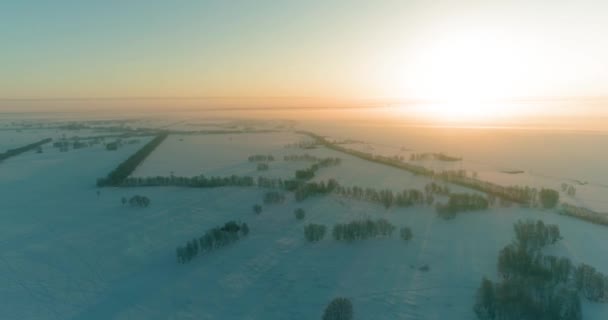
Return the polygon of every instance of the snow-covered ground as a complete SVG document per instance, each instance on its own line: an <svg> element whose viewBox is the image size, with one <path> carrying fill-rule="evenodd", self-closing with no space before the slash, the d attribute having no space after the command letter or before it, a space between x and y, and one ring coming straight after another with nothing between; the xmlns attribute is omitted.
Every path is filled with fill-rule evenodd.
<svg viewBox="0 0 608 320"><path fill-rule="evenodd" d="M608 157L607 150L603 146L608 145L608 133L580 133L510 130L417 128L392 126L372 126L368 124L325 124L313 123L301 126L337 141L352 140L356 141L343 145L348 148L378 155L391 156L400 156L408 162L412 153L443 152L451 156L462 157L463 161L447 162L432 160L414 161L414 163L436 170L466 170L470 173L476 172L480 179L507 186L514 185L556 189L561 192L562 199L570 203L586 207L595 211L608 213L608 171L605 164ZM562 182L572 185L577 189L576 195L572 197L561 191ZM520 169L523 173L513 175L503 172Z"/></svg>
<svg viewBox="0 0 608 320"><path fill-rule="evenodd" d="M286 148L286 146L303 140L304 136L288 132L279 132L275 133L250 133L228 134L196 134L190 135L174 134L169 136L132 175L138 177L175 175L192 177L200 175L211 176L227 176L231 175L264 176L280 178L293 178L296 170L309 167L312 163L304 161L284 161L283 156L288 155L301 155L305 153L313 154L307 150L292 148ZM248 157L253 155L271 155L276 159L268 163L269 167L268 171L258 171L256 162L248 162Z"/></svg>
<svg viewBox="0 0 608 320"><path fill-rule="evenodd" d="M337 295L351 298L357 319L474 319L472 309L475 291L482 277L496 278L497 252L514 238L512 224L519 219L539 219L559 225L564 239L546 252L570 257L576 262L585 262L608 274L608 249L601 245L608 242L608 229L546 211L514 208L462 214L449 222L438 218L430 207L385 210L378 205L332 196L311 198L297 204L291 197L283 204L265 206L262 214L254 215L251 206L262 201L264 190L253 188L188 189L182 188L102 188L99 197L94 182L142 146L135 143L109 153L99 146L62 153L50 148L42 154L28 152L0 163L0 276L0 318L19 319L319 319L326 304ZM284 144L300 141L302 136L275 133L227 135L170 135L137 170L136 175L198 175L254 174L255 166L247 161L248 155L272 153L278 160L269 165L292 165L282 160L282 154L308 154L320 156L340 156L343 160L341 165L319 170L317 179L335 178L343 184L401 189L423 187L430 180L321 148L309 150L285 149ZM321 223L328 226L362 217L386 218L398 226L411 226L414 239L408 244L397 237L348 243L335 242L328 237L318 243L306 243L302 230L305 223ZM186 266L175 262L175 247L232 218L249 224L251 231L248 237L222 249L197 257ZM608 311L608 304L583 303L584 319L604 319ZM153 203L146 209L124 207L119 199L136 194L148 196ZM306 220L297 222L292 211L300 207L306 210ZM285 167L277 176L295 169ZM429 265L430 271L418 270L423 265Z"/></svg>

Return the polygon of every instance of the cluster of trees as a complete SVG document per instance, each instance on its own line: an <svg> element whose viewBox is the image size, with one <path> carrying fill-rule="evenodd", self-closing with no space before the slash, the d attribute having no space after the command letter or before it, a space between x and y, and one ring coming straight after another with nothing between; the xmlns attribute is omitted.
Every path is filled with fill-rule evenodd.
<svg viewBox="0 0 608 320"><path fill-rule="evenodd" d="M591 222L597 224L604 225L608 226L608 214L596 212L583 207L579 207L575 206L565 203L563 203L559 212L560 214L569 216L577 218Z"/></svg>
<svg viewBox="0 0 608 320"><path fill-rule="evenodd" d="M51 138L47 138L40 141L23 146L18 148L12 149L10 149L3 153L0 153L0 161L2 161L11 157L21 154L30 150L33 150L53 140Z"/></svg>
<svg viewBox="0 0 608 320"><path fill-rule="evenodd" d="M285 200L285 196L283 193L275 191L269 191L271 192L266 192L263 199L264 204L274 204L283 203Z"/></svg>
<svg viewBox="0 0 608 320"><path fill-rule="evenodd" d="M351 302L348 298L339 297L332 300L326 307L322 316L322 320L353 320L353 307Z"/></svg>
<svg viewBox="0 0 608 320"><path fill-rule="evenodd" d="M441 217L445 219L450 219L455 217L457 213L465 211L484 210L489 207L489 203L487 199L483 196L478 194L458 193L451 193L449 197L447 204L438 204L436 208L437 214Z"/></svg>
<svg viewBox="0 0 608 320"><path fill-rule="evenodd" d="M283 161L304 161L317 162L322 160L323 159L312 155L306 154L302 154L304 155L285 155L283 159L285 160Z"/></svg>
<svg viewBox="0 0 608 320"><path fill-rule="evenodd" d="M254 212L254 213L259 214L261 214L263 210L262 206L258 204L255 204L252 208Z"/></svg>
<svg viewBox="0 0 608 320"><path fill-rule="evenodd" d="M294 210L294 215L297 220L303 220L305 217L305 213L304 209L300 208L298 208Z"/></svg>
<svg viewBox="0 0 608 320"><path fill-rule="evenodd" d="M321 168L323 168L338 165L342 162L340 158L324 158L306 169L297 170L295 173L295 178L299 180L309 180L314 178L316 172Z"/></svg>
<svg viewBox="0 0 608 320"><path fill-rule="evenodd" d="M534 251L539 249L547 245L556 243L557 241L561 239L559 227L551 224L545 225L542 220L533 221L529 220L525 221L519 221L514 224L514 228L515 236L518 246L526 249Z"/></svg>
<svg viewBox="0 0 608 320"><path fill-rule="evenodd" d="M168 133L160 133L154 138L126 160L123 162L116 168L108 174L106 178L99 178L97 181L97 186L120 186L126 178L131 174L140 163L144 161L147 156L152 153L154 149L164 141L168 135Z"/></svg>
<svg viewBox="0 0 608 320"><path fill-rule="evenodd" d="M608 277L589 265L582 264L574 270L574 279L576 287L588 300L596 302L608 302Z"/></svg>
<svg viewBox="0 0 608 320"><path fill-rule="evenodd" d="M150 199L148 197L139 195L136 195L131 197L128 201L129 205L135 207L148 207L150 203ZM122 200L122 204L124 205L127 203L127 199L123 197Z"/></svg>
<svg viewBox="0 0 608 320"><path fill-rule="evenodd" d="M302 184L294 190L295 192L295 197L296 201L302 201L312 196L323 195L329 194L335 190L340 186L337 181L333 179L330 179L326 182L323 181L319 182L310 182Z"/></svg>
<svg viewBox="0 0 608 320"><path fill-rule="evenodd" d="M559 227L550 225L545 225L540 221L535 222L531 221L523 222L519 221L515 226L516 241L501 250L498 260L498 272L502 277L502 281L496 283L484 278L477 292L474 310L479 319L547 319L580 320L582 317L580 300L575 290L564 284L568 280L572 268L571 263L567 258L545 257L540 252L544 245L553 243L559 239Z"/></svg>
<svg viewBox="0 0 608 320"><path fill-rule="evenodd" d="M387 220L380 218L382 219L373 220L369 219L352 221L348 223L334 225L332 232L333 239L340 241L343 240L347 241L364 240L369 238L384 237L391 237L396 227Z"/></svg>
<svg viewBox="0 0 608 320"><path fill-rule="evenodd" d="M571 196L575 196L576 194L576 188L572 185L566 183L562 183L561 186L562 192L564 192L568 195Z"/></svg>
<svg viewBox="0 0 608 320"><path fill-rule="evenodd" d="M257 168L256 166L257 171L267 171L269 169L269 165L266 163L260 162L262 163L257 163Z"/></svg>
<svg viewBox="0 0 608 320"><path fill-rule="evenodd" d="M304 235L306 239L310 242L316 242L322 240L324 237L327 229L325 225L311 223L311 224L306 225L304 228Z"/></svg>
<svg viewBox="0 0 608 320"><path fill-rule="evenodd" d="M247 236L249 232L249 226L245 223L239 223L235 221L229 221L221 227L216 227L207 231L204 235L197 239L196 238L189 241L184 246L178 246L176 250L177 260L178 263L187 263L200 253L208 252L225 246L237 241L240 237Z"/></svg>
<svg viewBox="0 0 608 320"><path fill-rule="evenodd" d="M447 196L450 194L450 190L448 186L446 185L440 185L434 182L431 182L425 186L425 192L432 195L435 194L443 196Z"/></svg>
<svg viewBox="0 0 608 320"><path fill-rule="evenodd" d="M556 225L546 225L540 221L519 221L514 228L516 238L514 242L500 251L498 261L498 272L502 280L496 283L484 278L477 292L474 310L479 319L551 319L578 320L582 319L581 306L579 293L591 301L605 302L608 298L608 278L591 267L585 264L575 267L568 258L542 255L541 250L547 245L555 243L561 239L559 229Z"/></svg>
<svg viewBox="0 0 608 320"><path fill-rule="evenodd" d="M266 162L273 161L275 160L273 156L271 155L261 155L257 154L259 155L252 155L248 157L248 161L251 162Z"/></svg>
<svg viewBox="0 0 608 320"><path fill-rule="evenodd" d="M554 208L558 203L559 199L559 192L555 190L551 189L544 189L544 188L540 190L539 197L540 202L543 208L550 209L550 208Z"/></svg>
<svg viewBox="0 0 608 320"><path fill-rule="evenodd" d="M159 176L155 177L133 177L124 179L120 185L128 187L151 186L173 186L199 188L211 188L229 186L235 186L246 187L255 186L256 182L253 177L232 175L227 177L206 177L203 175L199 175L201 176L189 177L170 176L168 177Z"/></svg>
<svg viewBox="0 0 608 320"><path fill-rule="evenodd" d="M414 153L410 155L410 161L417 161L433 159L435 160L451 162L460 161L462 160L462 158L450 156L443 153Z"/></svg>
<svg viewBox="0 0 608 320"><path fill-rule="evenodd" d="M420 205L434 201L433 197L429 194L425 195L425 193L419 190L413 189L407 189L400 192L394 192L388 189L382 190L378 190L371 188L364 188L356 186L352 187L343 187L338 185L335 189L335 192L340 195L359 200L382 204L387 209L394 206L401 207L407 207L415 205Z"/></svg>

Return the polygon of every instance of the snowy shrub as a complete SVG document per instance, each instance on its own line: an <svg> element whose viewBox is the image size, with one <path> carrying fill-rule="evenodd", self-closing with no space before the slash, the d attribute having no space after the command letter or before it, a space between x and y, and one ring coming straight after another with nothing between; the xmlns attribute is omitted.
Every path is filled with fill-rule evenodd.
<svg viewBox="0 0 608 320"><path fill-rule="evenodd" d="M412 239L413 235L411 229L408 227L402 227L400 230L400 235L401 239L407 241Z"/></svg>
<svg viewBox="0 0 608 320"><path fill-rule="evenodd" d="M322 320L349 320L353 319L353 308L352 304L350 300L346 298L339 297L332 300L327 306L325 310L323 315Z"/></svg>
<svg viewBox="0 0 608 320"><path fill-rule="evenodd" d="M305 217L305 213L304 209L300 208L299 208L294 211L294 214L297 220L303 220Z"/></svg>
<svg viewBox="0 0 608 320"><path fill-rule="evenodd" d="M144 207L142 208L148 207L150 203L150 199L149 198L145 196L135 195L129 199L129 203L131 206L138 207Z"/></svg>

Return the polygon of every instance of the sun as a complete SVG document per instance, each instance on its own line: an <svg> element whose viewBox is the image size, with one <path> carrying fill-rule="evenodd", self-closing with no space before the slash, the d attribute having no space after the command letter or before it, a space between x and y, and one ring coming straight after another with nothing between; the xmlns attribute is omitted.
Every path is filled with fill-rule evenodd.
<svg viewBox="0 0 608 320"><path fill-rule="evenodd" d="M414 111L420 115L442 121L473 121L480 122L507 118L520 113L523 109L515 104L503 103L508 99L516 96L526 84L526 80L520 48L505 37L498 37L495 33L476 31L454 33L433 39L418 49L416 57L403 72L411 75L404 87L425 103L415 107Z"/></svg>

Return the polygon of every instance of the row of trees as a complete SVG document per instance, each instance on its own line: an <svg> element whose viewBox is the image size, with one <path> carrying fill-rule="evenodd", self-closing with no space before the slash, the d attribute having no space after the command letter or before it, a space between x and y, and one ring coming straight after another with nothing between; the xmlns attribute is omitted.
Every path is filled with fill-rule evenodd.
<svg viewBox="0 0 608 320"><path fill-rule="evenodd" d="M302 201L312 196L323 195L329 194L335 190L340 186L337 181L333 179L330 179L326 182L322 181L318 182L310 182L302 184L294 190L295 198L297 202Z"/></svg>
<svg viewBox="0 0 608 320"><path fill-rule="evenodd" d="M608 226L608 215L604 213L599 213L583 207L578 207L567 203L563 203L559 212L560 214L569 216L588 221L597 224L604 225Z"/></svg>
<svg viewBox="0 0 608 320"><path fill-rule="evenodd" d="M336 193L340 195L359 200L372 202L381 204L387 209L394 206L399 207L407 207L415 205L421 205L427 203L432 203L434 200L433 196L416 189L406 189L400 192L395 192L389 189L379 190L371 188L364 188L356 186L350 188L338 186L336 189Z"/></svg>
<svg viewBox="0 0 608 320"><path fill-rule="evenodd" d="M295 178L299 180L309 180L314 178L316 172L321 168L338 165L342 162L340 158L324 158L306 169L297 170L295 173Z"/></svg>
<svg viewBox="0 0 608 320"><path fill-rule="evenodd" d="M26 145L18 148L12 149L10 149L3 153L0 153L0 161L2 161L9 158L23 153L32 150L36 149L49 142L53 140L51 138L47 138L37 142Z"/></svg>
<svg viewBox="0 0 608 320"><path fill-rule="evenodd" d="M120 185L128 187L155 186L173 186L199 188L211 188L229 186L235 186L246 187L255 186L256 182L253 177L245 176L239 176L233 175L225 177L207 177L201 174L200 176L190 177L169 176L169 177L160 176L154 177L133 177L124 179Z"/></svg>
<svg viewBox="0 0 608 320"><path fill-rule="evenodd" d="M299 155L293 154L291 155L286 155L283 157L284 161L303 161L318 162L324 159L311 155L307 154Z"/></svg>
<svg viewBox="0 0 608 320"><path fill-rule="evenodd" d="M252 155L248 157L248 161L251 162L268 162L273 161L275 160L273 156L271 155L262 155L258 154L256 155Z"/></svg>
<svg viewBox="0 0 608 320"><path fill-rule="evenodd" d="M485 210L489 207L489 203L487 199L483 196L478 194L470 193L453 193L449 195L449 199L447 203L443 204L439 203L436 207L437 214L441 217L445 219L450 219L455 217L457 213L465 211Z"/></svg>
<svg viewBox="0 0 608 320"><path fill-rule="evenodd" d="M380 218L382 219L373 220L369 219L352 221L344 224L335 224L332 231L333 239L339 241L343 240L345 241L364 240L369 238L384 237L391 237L396 227L387 220Z"/></svg>
<svg viewBox="0 0 608 320"><path fill-rule="evenodd" d="M261 162L259 164L258 162L256 167L257 171L265 171L269 170L269 165L267 163Z"/></svg>
<svg viewBox="0 0 608 320"><path fill-rule="evenodd" d="M146 157L154 151L154 149L164 141L168 135L168 133L160 133L154 138L140 149L107 175L107 177L97 179L97 186L120 186L126 178L135 170L138 165L144 161Z"/></svg>
<svg viewBox="0 0 608 320"><path fill-rule="evenodd" d="M453 162L462 160L462 158L450 156L443 153L414 153L410 155L410 161L432 160L436 160L449 162Z"/></svg>
<svg viewBox="0 0 608 320"><path fill-rule="evenodd" d="M249 226L245 223L241 223L234 221L229 221L221 227L216 227L207 231L204 235L197 239L196 238L189 241L184 246L178 246L176 250L177 260L178 263L185 263L189 262L200 253L208 252L228 245L236 241L240 238L248 235L249 231Z"/></svg>
<svg viewBox="0 0 608 320"><path fill-rule="evenodd" d="M331 142L325 138L310 132L300 131L299 133L308 135L314 139L318 143L330 149L345 153L359 158L365 160L379 163L408 171L414 174L426 176L443 180L443 181L452 183L476 190L481 191L499 198L522 204L534 204L536 189L527 187L513 186L506 187L486 181L479 180L475 177L468 177L465 170L436 172L423 166L405 162L398 158L375 155L357 150L349 149Z"/></svg>

